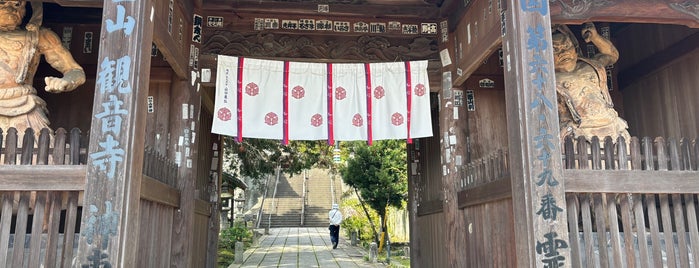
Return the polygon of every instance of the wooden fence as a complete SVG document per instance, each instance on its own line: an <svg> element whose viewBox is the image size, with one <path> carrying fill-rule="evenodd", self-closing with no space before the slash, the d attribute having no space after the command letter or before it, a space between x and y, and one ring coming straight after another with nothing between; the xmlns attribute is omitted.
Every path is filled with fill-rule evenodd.
<svg viewBox="0 0 699 268"><path fill-rule="evenodd" d="M699 168L699 145L696 140L666 140L661 137L614 141L608 137L602 142L596 137L590 140L566 138L562 146L567 207L570 235L571 261L573 267L699 267ZM467 263L474 267L509 267L514 265L514 240L511 200L511 184L506 153L497 152L491 155L463 166L461 172L461 190L459 194L459 204L467 223Z"/></svg>
<svg viewBox="0 0 699 268"><path fill-rule="evenodd" d="M84 165L86 149L80 146L82 137L79 129L73 129L69 134L63 129L59 129L54 133L50 133L48 129L43 129L37 136L32 129L26 130L21 143L18 142L18 133L16 129L9 128L6 135L0 135L0 156L2 165L0 169L0 267L55 267L57 263L61 267L70 267L77 247L77 233L80 222L80 193L84 190L86 169Z"/></svg>
<svg viewBox="0 0 699 268"><path fill-rule="evenodd" d="M8 165L13 165L17 164L26 165L34 164L39 165L73 165L84 164L86 161L86 145L79 129L75 128L68 133L65 129L60 128L53 133L48 129L42 129L36 136L33 129L27 129L24 134L20 143L18 132L15 128L9 128L5 136L1 128L0 131L0 144L2 151L0 155L1 163Z"/></svg>
<svg viewBox="0 0 699 268"><path fill-rule="evenodd" d="M466 237L464 258L469 267L515 267L514 228L514 220L512 211L510 174L507 151L499 150L490 155L462 166L461 174L461 190L458 194L459 207L465 220L466 228Z"/></svg>
<svg viewBox="0 0 699 268"><path fill-rule="evenodd" d="M167 158L150 147L146 147L144 158L143 174L161 182L172 187L177 187L177 178L178 168L177 164L173 161Z"/></svg>
<svg viewBox="0 0 699 268"><path fill-rule="evenodd" d="M71 267L77 248L82 206L82 194L85 188L86 174L87 144L79 129L74 129L68 134L63 128L53 133L44 128L37 136L31 129L27 130L19 144L17 131L11 127L5 135L0 129L0 267ZM168 245L172 235L172 218L179 205L180 192L171 185L176 185L177 172L174 163L150 150L144 156L144 175L141 179L141 237L139 241L139 267L164 267L170 264L170 249L163 250L162 244Z"/></svg>
<svg viewBox="0 0 699 268"><path fill-rule="evenodd" d="M499 150L483 158L471 162L460 167L460 172L461 182L460 189L466 189L473 188L486 183L509 177L509 170L508 155L506 151Z"/></svg>
<svg viewBox="0 0 699 268"><path fill-rule="evenodd" d="M652 140L646 137L641 140L634 138L627 144L621 140L615 144L609 137L602 144L596 137L589 142L567 138L564 143L564 164L568 169L564 170L569 228L570 232L571 260L573 267L685 267L696 266L699 262L699 228L697 224L699 184L698 160L699 150L696 140L666 140L661 137Z"/></svg>

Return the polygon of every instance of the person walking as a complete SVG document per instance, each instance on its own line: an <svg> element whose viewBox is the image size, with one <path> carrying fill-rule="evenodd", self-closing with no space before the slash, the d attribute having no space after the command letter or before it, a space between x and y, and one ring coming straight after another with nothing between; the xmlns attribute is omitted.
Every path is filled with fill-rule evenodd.
<svg viewBox="0 0 699 268"><path fill-rule="evenodd" d="M336 249L339 242L339 235L340 225L343 219L342 214L339 210L339 204L332 204L332 208L329 212L329 228L331 241L333 245L333 249Z"/></svg>

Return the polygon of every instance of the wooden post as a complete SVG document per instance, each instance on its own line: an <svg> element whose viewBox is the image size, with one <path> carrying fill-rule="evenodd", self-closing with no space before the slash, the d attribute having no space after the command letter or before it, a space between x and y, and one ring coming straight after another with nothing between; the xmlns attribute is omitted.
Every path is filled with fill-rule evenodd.
<svg viewBox="0 0 699 268"><path fill-rule="evenodd" d="M453 267L466 267L466 258L462 255L467 251L465 218L458 206L458 194L460 183L459 171L466 157L467 123L465 119L464 107L455 106L454 89L461 90L457 88L452 88L452 79L442 78L442 89L439 95L439 128L441 161L443 202L444 246L446 261ZM452 56L455 41L453 33L448 40L439 46L449 48ZM442 68L444 75L449 75L450 69Z"/></svg>
<svg viewBox="0 0 699 268"><path fill-rule="evenodd" d="M149 0L136 0L134 1L104 1L103 18L94 103L87 170L87 183L85 192L78 252L75 267L135 267L139 229L140 180L143 166L146 101L150 71L150 49L152 41L153 25L149 19L153 3Z"/></svg>
<svg viewBox="0 0 699 268"><path fill-rule="evenodd" d="M198 143L206 139L202 139L201 133L209 133L209 129L200 131L199 119L201 104L201 97L198 90L199 77L191 77L198 69L198 58L199 46L195 39L200 40L200 32L195 33L195 27L202 27L194 21L182 26L181 31L186 31L185 47L190 49L179 50L176 44L162 40L169 54L183 56L185 58L177 58L183 63L187 63L185 51L189 51L189 66L180 66L186 69L185 76L173 76L171 84L170 111L169 126L168 159L174 159L178 166L178 179L176 187L181 193L179 210L174 213L171 252L171 267L200 267L205 264L203 260L195 260L193 252L197 251L200 257L205 256L205 249L194 247L194 237L195 205L196 199L200 199L196 189L198 161ZM196 15L197 10L191 12ZM166 37L170 41L177 41Z"/></svg>
<svg viewBox="0 0 699 268"><path fill-rule="evenodd" d="M420 175L418 174L419 166L423 160L420 156L420 150L426 145L422 142L427 139L415 139L412 144L408 144L407 146L409 154L408 157L408 193L409 197L408 199L409 221L412 226L416 226L418 221L418 207L420 199L419 198L419 181ZM413 249L410 253L409 257L414 260L418 260L418 258L422 257L421 251L422 239L418 230L419 229L414 227L409 229L409 237L410 245Z"/></svg>
<svg viewBox="0 0 699 268"><path fill-rule="evenodd" d="M211 215L208 222L209 226L208 231L207 248L206 267L211 268L217 267L218 249L218 239L220 231L221 198L220 197L223 174L222 176L223 154L223 138L219 135L211 135L219 138L213 142L216 148L211 150L213 150L212 161L216 163L215 167L211 164L210 175L216 175L212 183L215 192L213 196L214 200L210 200L212 205Z"/></svg>
<svg viewBox="0 0 699 268"><path fill-rule="evenodd" d="M458 190L457 188L460 184L459 171L461 164L459 159L464 159L467 121L462 120L458 120L458 114L462 107L454 107L453 93L446 93L446 91L452 91L451 85L443 85L443 89L440 95L440 107L439 124L441 140L442 178L444 229L444 237L446 254L445 255L447 259L445 263L451 264L451 267L466 267L465 260L463 254L466 249L466 237L465 218L458 206Z"/></svg>
<svg viewBox="0 0 699 268"><path fill-rule="evenodd" d="M562 175L562 164L559 135L557 104L551 37L550 18L548 0L508 0L504 9L503 45L506 92L506 99L512 186L512 197L514 217L515 244L517 267L571 267L569 238L567 227L565 190Z"/></svg>
<svg viewBox="0 0 699 268"><path fill-rule="evenodd" d="M192 248L194 221L195 212L194 212L196 172L196 162L197 146L191 142L196 129L195 125L198 120L200 103L199 96L191 85L190 81L174 77L172 84L171 106L170 133L169 157L179 165L177 188L181 191L180 208L174 215L173 228L173 243L171 249L172 267L191 267L193 249Z"/></svg>

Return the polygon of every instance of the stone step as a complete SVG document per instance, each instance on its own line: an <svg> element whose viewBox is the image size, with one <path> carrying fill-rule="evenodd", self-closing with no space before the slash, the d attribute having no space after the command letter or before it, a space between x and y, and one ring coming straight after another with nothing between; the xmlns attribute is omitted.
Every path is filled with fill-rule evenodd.
<svg viewBox="0 0 699 268"><path fill-rule="evenodd" d="M263 210L263 215L260 222L261 226L267 226L270 218L268 213L272 211L271 224L272 227L295 227L300 226L302 201L304 187L302 183L306 182L306 202L304 224L305 227L324 227L328 225L327 213L332 205L331 180L333 176L329 174L328 170L316 169L312 169L305 173L289 177L283 176L277 185L276 201L269 199L265 202ZM338 177L335 178L335 195L338 199L341 193L340 189L341 179ZM275 185L271 184L268 193L272 193Z"/></svg>

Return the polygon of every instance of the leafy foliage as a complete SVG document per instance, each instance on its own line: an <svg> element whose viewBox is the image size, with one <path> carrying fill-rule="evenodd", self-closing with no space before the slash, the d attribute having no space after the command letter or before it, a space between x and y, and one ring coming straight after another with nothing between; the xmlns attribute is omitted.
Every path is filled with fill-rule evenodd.
<svg viewBox="0 0 699 268"><path fill-rule="evenodd" d="M236 142L233 138L227 137L225 141L225 146L224 151L227 161L224 166L231 174L239 179L248 178L258 182L268 175L274 174L277 167L281 167L282 171L290 175L298 174L302 171L314 167L329 167L332 163L332 147L326 144L325 141L292 141L286 146L277 140L258 139L248 138L244 139L241 143Z"/></svg>
<svg viewBox="0 0 699 268"><path fill-rule="evenodd" d="M219 235L218 248L218 261L219 267L228 267L228 265L234 261L235 243L238 241L244 242L244 248L248 248L252 241L253 235L252 231L246 226L245 222L238 221L231 227L223 229Z"/></svg>
<svg viewBox="0 0 699 268"><path fill-rule="evenodd" d="M234 252L233 252L229 250L219 250L218 253L218 267L223 268L227 268L230 264L234 262Z"/></svg>
<svg viewBox="0 0 699 268"><path fill-rule="evenodd" d="M363 200L380 215L382 219L385 219L387 207L392 206L392 207L401 208L407 196L407 166L405 141L396 140L384 140L376 141L373 146L368 146L363 143L357 142L353 142L346 149L354 155L347 159L347 165L340 169L344 182L350 186L356 188L359 192ZM385 226L383 226L382 230L385 230Z"/></svg>
<svg viewBox="0 0 699 268"><path fill-rule="evenodd" d="M363 211L358 199L353 198L343 200L341 207L344 219L341 224L341 230L344 230L346 237L350 237L350 233L353 231L357 231L359 240L364 244L370 243L373 239L374 233L368 219ZM370 216L376 221L379 217L373 209L369 209ZM374 222L374 225L378 225L378 222Z"/></svg>
<svg viewBox="0 0 699 268"><path fill-rule="evenodd" d="M235 244L237 241L246 242L251 242L253 234L251 230L248 229L244 222L240 221L236 221L233 226L222 230L219 236L219 248L227 249L233 251L235 248Z"/></svg>

